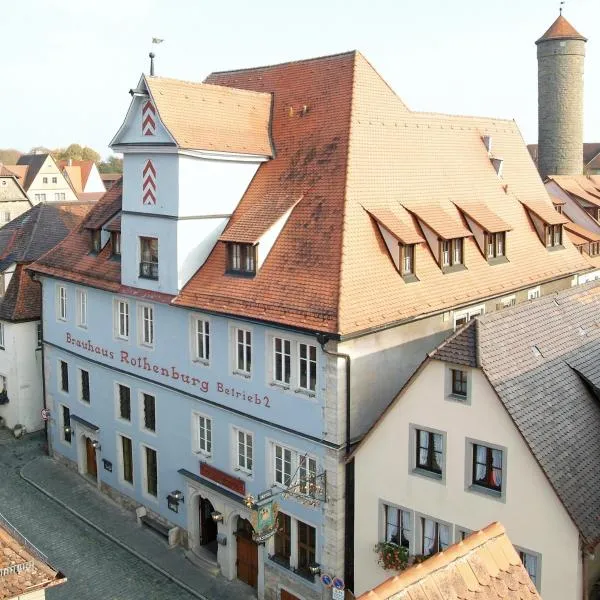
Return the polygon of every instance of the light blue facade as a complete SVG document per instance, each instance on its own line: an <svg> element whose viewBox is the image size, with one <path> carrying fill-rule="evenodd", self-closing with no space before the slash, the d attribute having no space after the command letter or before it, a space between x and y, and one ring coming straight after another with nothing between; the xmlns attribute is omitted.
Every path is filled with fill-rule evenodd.
<svg viewBox="0 0 600 600"><path fill-rule="evenodd" d="M323 473L327 445L324 432L325 360L315 338L308 335L190 310L42 277L46 389L53 416L49 433L53 450L86 470L84 451L74 432L71 443L65 443L62 419L62 406L69 407L72 425L77 428L79 418L98 428L95 437L101 446L98 452L98 485L105 484L187 531L198 509L190 502L182 502L177 513L168 509L167 496L172 490L186 490L186 478L177 471L184 469L199 476L200 460L245 481L246 493L255 496L273 486L273 442L316 458L318 473ZM317 347L317 388L315 395L283 389L271 383L272 335L299 340ZM278 495L281 511L316 528L316 557L321 557L324 543L324 503L313 507ZM252 331L252 375L248 378L232 373L232 332L237 326ZM253 472L250 477L235 470L233 432L236 428L253 433ZM209 366L193 360L192 322L196 316L210 322L211 353ZM212 418L212 455L208 458L195 453L194 412ZM143 445L156 450L158 459L158 492L156 500L143 490ZM154 311L154 346L151 350L140 343L138 311L142 305L151 305ZM123 480L118 436L130 437L133 447L133 486ZM115 301L129 302L130 326L129 339L125 341L115 335ZM156 433L147 432L142 426L141 393L151 394L156 400ZM118 418L117 383L131 388L131 423ZM80 292L86 292L88 323L86 327L77 326L77 300ZM89 372L90 404L80 399L80 368ZM58 286L66 289L67 317L64 321L57 317ZM60 360L68 363L69 393L61 390ZM112 472L104 469L104 459L112 463Z"/></svg>

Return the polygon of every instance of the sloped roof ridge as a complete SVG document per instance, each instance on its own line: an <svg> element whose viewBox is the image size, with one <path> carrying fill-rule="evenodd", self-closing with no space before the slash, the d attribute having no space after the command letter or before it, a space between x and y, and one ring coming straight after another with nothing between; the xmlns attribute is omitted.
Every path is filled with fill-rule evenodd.
<svg viewBox="0 0 600 600"><path fill-rule="evenodd" d="M269 96L269 92L262 92L229 86L219 85L220 84L207 83L203 81L199 82L159 76L147 76L149 80L158 80L167 82L200 87L202 88L207 87L217 89L225 90L246 95L263 96Z"/></svg>
<svg viewBox="0 0 600 600"><path fill-rule="evenodd" d="M417 118L421 116L461 120L470 120L493 123L511 124L518 128L515 119L507 118L484 116L459 114L427 111L423 112L417 111L411 111L411 114Z"/></svg>
<svg viewBox="0 0 600 600"><path fill-rule="evenodd" d="M353 54L355 55L359 53L356 49L349 51L337 53L329 55L323 55L316 57L286 61L285 62L255 67L249 67L231 70L215 71L211 72L205 79L205 80L213 76L220 75L241 74L256 71L282 67L286 66L318 61L341 57L349 56Z"/></svg>
<svg viewBox="0 0 600 600"><path fill-rule="evenodd" d="M427 354L429 358L436 360L448 361L450 357L445 354L448 349L452 355L452 360L449 362L454 362L458 364L466 364L468 366L479 366L478 345L478 317L469 320L466 324L461 326L432 351ZM451 351L452 346L457 345L464 346L469 344L473 346L474 355L464 359L464 363L461 363L460 358Z"/></svg>

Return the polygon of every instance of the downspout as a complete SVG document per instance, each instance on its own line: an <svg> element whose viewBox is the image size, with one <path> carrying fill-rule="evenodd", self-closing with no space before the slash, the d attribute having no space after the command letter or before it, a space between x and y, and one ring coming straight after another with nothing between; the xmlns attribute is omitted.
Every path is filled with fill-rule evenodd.
<svg viewBox="0 0 600 600"><path fill-rule="evenodd" d="M589 600L588 581L588 559L591 553L593 553L593 549L591 550L585 544L582 539L581 551L582 561L582 600Z"/></svg>
<svg viewBox="0 0 600 600"><path fill-rule="evenodd" d="M346 463L345 478L345 499L344 508L345 512L344 525L345 529L344 534L345 549L344 554L344 577L347 589L354 590L354 541L353 537L354 527L354 462ZM345 362L346 404L346 416L345 449L346 455L350 454L351 436L351 419L350 415L351 405L351 394L350 390L351 374L351 358L349 354L326 350L325 345L330 339L326 334L317 334L316 337L323 353L336 358L342 358Z"/></svg>

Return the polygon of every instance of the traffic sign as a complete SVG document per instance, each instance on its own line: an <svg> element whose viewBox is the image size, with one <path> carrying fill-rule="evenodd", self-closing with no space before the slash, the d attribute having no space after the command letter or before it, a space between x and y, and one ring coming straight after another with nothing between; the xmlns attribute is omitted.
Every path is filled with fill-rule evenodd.
<svg viewBox="0 0 600 600"><path fill-rule="evenodd" d="M327 588L331 588L333 584L333 581L330 575L326 573L323 573L320 578L323 585Z"/></svg>
<svg viewBox="0 0 600 600"><path fill-rule="evenodd" d="M334 587L333 589L332 587L332 600L344 600L345 596L345 591L342 589L338 589Z"/></svg>
<svg viewBox="0 0 600 600"><path fill-rule="evenodd" d="M41 417L44 421L47 421L50 417L50 411L48 408L44 408L40 411Z"/></svg>
<svg viewBox="0 0 600 600"><path fill-rule="evenodd" d="M337 589L338 590L344 590L345 586L344 580L338 577L333 578L333 588Z"/></svg>

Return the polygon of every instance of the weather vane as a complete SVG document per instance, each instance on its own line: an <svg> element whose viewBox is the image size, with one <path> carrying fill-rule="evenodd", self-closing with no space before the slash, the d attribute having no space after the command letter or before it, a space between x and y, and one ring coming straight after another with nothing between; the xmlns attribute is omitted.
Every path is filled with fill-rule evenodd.
<svg viewBox="0 0 600 600"><path fill-rule="evenodd" d="M149 54L150 62L150 76L154 76L154 60L155 56L154 52L150 52ZM164 40L164 39L153 37L152 40L152 44L159 44L165 41Z"/></svg>
<svg viewBox="0 0 600 600"><path fill-rule="evenodd" d="M565 1L567 0L562 0L560 1L559 14L562 15L563 7L564 4L565 6Z"/></svg>

